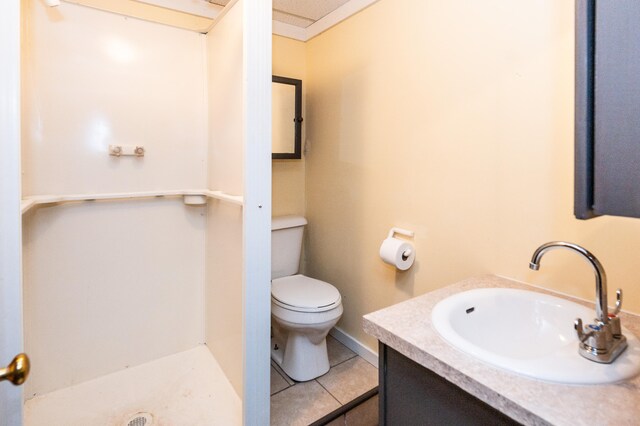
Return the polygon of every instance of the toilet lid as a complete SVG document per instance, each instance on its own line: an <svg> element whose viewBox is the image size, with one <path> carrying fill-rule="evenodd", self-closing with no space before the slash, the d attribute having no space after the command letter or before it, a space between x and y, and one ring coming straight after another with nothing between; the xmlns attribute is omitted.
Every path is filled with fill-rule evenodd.
<svg viewBox="0 0 640 426"><path fill-rule="evenodd" d="M331 309L342 300L339 292L335 287L328 283L301 275L295 275L276 279L272 281L271 289L272 299L295 310L307 310L322 311Z"/></svg>

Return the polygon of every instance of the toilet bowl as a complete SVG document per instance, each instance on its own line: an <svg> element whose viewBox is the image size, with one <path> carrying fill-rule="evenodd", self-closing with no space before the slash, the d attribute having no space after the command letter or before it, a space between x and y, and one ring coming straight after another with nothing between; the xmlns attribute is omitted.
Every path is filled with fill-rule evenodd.
<svg viewBox="0 0 640 426"><path fill-rule="evenodd" d="M288 376L297 381L308 381L326 373L330 369L326 345L326 336L339 320L343 312L340 293L328 283L300 275L280 278L272 281L271 311L274 324L274 335L271 349L272 357Z"/></svg>
<svg viewBox="0 0 640 426"><path fill-rule="evenodd" d="M272 271L271 294L272 331L271 354L272 358L291 379L298 381L309 381L324 374L330 369L327 352L326 336L339 320L343 312L341 296L338 290L329 283L298 274L303 232L304 227L307 223L303 217L295 216L273 217L272 224Z"/></svg>

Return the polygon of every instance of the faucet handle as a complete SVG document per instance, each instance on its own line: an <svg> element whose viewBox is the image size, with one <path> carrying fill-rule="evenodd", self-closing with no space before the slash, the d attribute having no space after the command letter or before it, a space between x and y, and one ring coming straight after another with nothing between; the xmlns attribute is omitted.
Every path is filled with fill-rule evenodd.
<svg viewBox="0 0 640 426"><path fill-rule="evenodd" d="M582 342L583 342L589 337L587 332L585 335L584 330L583 323L581 318L577 318L574 322L574 328L581 343Z"/></svg>
<svg viewBox="0 0 640 426"><path fill-rule="evenodd" d="M613 315L617 315L620 311L621 309L623 296L622 289L617 289L616 292L616 303L614 311L612 313Z"/></svg>
<svg viewBox="0 0 640 426"><path fill-rule="evenodd" d="M577 318L574 322L574 328L581 343L584 343L598 332L601 330L602 325L597 324L593 324L589 325L587 333L584 328L583 323L581 318Z"/></svg>

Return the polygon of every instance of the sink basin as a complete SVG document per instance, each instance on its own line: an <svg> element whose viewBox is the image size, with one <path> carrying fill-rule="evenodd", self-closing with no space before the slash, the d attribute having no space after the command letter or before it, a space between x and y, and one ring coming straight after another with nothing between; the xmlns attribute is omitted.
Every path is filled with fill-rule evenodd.
<svg viewBox="0 0 640 426"><path fill-rule="evenodd" d="M630 378L640 373L640 342L627 328L621 327L628 342L628 348L611 364L600 364L583 358L578 352L578 340L573 325L575 319L579 317L589 324L595 315L593 310L567 300L540 293L516 289L498 288L487 288L467 291L453 295L439 302L432 311L432 323L439 334L449 343L458 349L488 364L528 377L551 382L570 384L593 384L612 383Z"/></svg>

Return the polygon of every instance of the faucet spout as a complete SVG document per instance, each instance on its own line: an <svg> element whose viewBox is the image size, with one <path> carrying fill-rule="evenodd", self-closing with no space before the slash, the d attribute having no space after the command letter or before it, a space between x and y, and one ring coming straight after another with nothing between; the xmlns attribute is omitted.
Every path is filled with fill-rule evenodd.
<svg viewBox="0 0 640 426"><path fill-rule="evenodd" d="M603 266L594 255L582 247L568 242L556 241L543 244L534 251L529 267L534 270L539 269L541 259L547 251L559 248L569 249L579 254L590 263L594 270L596 282L596 319L594 324L590 324L585 328L580 318L576 319L574 326L579 340L578 353L583 357L589 360L600 363L612 363L628 346L626 337L622 334L620 320L615 314L620 310L622 299L622 292L618 289L616 309L609 319L606 276Z"/></svg>
<svg viewBox="0 0 640 426"><path fill-rule="evenodd" d="M580 246L575 244L561 241L554 241L542 245L535 250L532 256L529 266L533 270L539 270L541 259L546 252L555 249L562 248L571 250L581 255L593 268L596 281L596 315L599 322L603 324L609 324L607 300L607 284L606 275L603 266L595 256L587 250Z"/></svg>

